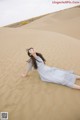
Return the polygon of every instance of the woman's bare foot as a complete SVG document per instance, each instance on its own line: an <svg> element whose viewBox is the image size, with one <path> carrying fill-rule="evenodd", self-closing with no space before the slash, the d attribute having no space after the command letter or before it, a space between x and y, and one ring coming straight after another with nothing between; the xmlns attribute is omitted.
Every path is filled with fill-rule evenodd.
<svg viewBox="0 0 80 120"><path fill-rule="evenodd" d="M21 76L23 77L27 77L27 74L26 73L22 73Z"/></svg>
<svg viewBox="0 0 80 120"><path fill-rule="evenodd" d="M80 86L76 84L74 84L72 88L76 89L80 89Z"/></svg>
<svg viewBox="0 0 80 120"><path fill-rule="evenodd" d="M80 76L79 75L75 75L77 79L80 79Z"/></svg>

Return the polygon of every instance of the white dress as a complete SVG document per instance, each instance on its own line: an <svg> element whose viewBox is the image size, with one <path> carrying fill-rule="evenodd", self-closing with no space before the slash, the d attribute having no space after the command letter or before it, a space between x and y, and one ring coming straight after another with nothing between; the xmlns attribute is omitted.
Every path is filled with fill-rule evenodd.
<svg viewBox="0 0 80 120"><path fill-rule="evenodd" d="M42 59L38 56L35 57L37 63L38 69L37 70L39 74L42 81L51 82L59 84L68 86L69 87L73 87L73 84L75 84L76 78L76 77L73 71L72 70L68 70L60 69L56 67L50 67L45 64L44 63ZM31 70L33 65L32 66L32 61L27 62L29 63L28 66L27 70L30 71Z"/></svg>

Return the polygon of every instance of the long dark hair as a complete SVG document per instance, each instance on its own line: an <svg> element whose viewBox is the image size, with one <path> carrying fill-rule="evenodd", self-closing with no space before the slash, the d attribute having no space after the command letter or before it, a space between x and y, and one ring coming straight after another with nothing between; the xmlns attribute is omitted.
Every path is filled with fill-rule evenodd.
<svg viewBox="0 0 80 120"><path fill-rule="evenodd" d="M28 49L26 49L27 53L30 58L27 62L30 62L31 59L32 61L33 66L36 70L38 68L37 63L35 57L34 59L34 55L33 57L29 52L30 49L34 49L32 47ZM43 61L45 65L46 60L45 59L41 53L37 53L36 51L36 55L39 56ZM37 60L39 63L40 61Z"/></svg>

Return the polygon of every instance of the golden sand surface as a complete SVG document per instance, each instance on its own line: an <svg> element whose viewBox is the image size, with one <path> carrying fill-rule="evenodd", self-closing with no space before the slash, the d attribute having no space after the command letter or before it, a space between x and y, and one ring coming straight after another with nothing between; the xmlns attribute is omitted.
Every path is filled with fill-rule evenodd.
<svg viewBox="0 0 80 120"><path fill-rule="evenodd" d="M80 35L80 20L79 22L80 16L80 11L78 11L79 7L76 7L71 9L58 12L54 15L54 13L52 14L39 19L31 23L21 27L15 28L0 28L0 112L4 112L5 111L9 113L9 120L80 120L80 90L71 89L71 88L64 86L52 83L43 82L40 78L37 71L35 70L29 73L28 77L23 78L22 76L21 78L21 73L23 72L27 65L26 60L29 58L26 53L26 48L33 47L37 50L35 51L42 53L46 60L46 64L50 66L54 66L65 69L66 70L74 70L75 74L76 74L80 75L80 39L79 41ZM77 84L79 84L80 86L80 80L77 80ZM67 11L70 12L66 17L65 12L67 15ZM59 23L61 22L62 24Z"/></svg>
<svg viewBox="0 0 80 120"><path fill-rule="evenodd" d="M49 14L49 15L42 17L44 18L38 19L37 19L33 22L24 26L21 27L26 28L28 28L40 30L52 31L68 35L69 36L74 37L78 39L80 39L80 6L75 7L64 10L62 10L58 12Z"/></svg>

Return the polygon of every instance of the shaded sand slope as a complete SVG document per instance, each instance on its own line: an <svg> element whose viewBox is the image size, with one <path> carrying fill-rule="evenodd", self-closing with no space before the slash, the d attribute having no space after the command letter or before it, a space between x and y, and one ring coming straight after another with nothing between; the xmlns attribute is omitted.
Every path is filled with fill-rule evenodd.
<svg viewBox="0 0 80 120"><path fill-rule="evenodd" d="M9 120L79 120L80 118L80 91L71 89L67 87L51 83L48 83L41 81L39 76L38 75L37 71L33 70L27 78L23 78L20 76L26 65L26 61L28 57L25 50L26 48L33 47L39 52L43 53L43 54L46 59L49 66L54 66L68 70L72 70L72 68L75 72L75 73L80 75L80 57L79 53L80 49L80 41L77 39L72 38L58 33L41 30L37 30L18 28L14 29L10 28L2 28L4 29L0 29L0 70L1 68L0 75L0 111L5 111L9 112ZM80 80L76 82L80 85Z"/></svg>
<svg viewBox="0 0 80 120"><path fill-rule="evenodd" d="M34 21L31 23L27 25L21 27L25 28L28 28L40 30L44 30L57 32L65 34L69 36L73 36L72 37L80 39L80 8L78 5L77 7L71 8L64 10L54 13L48 15L44 17Z"/></svg>

